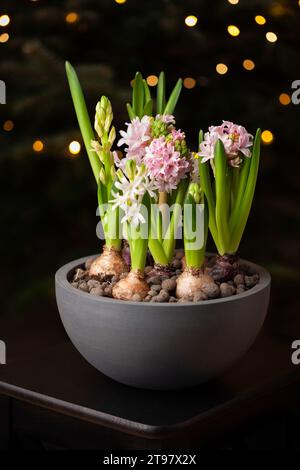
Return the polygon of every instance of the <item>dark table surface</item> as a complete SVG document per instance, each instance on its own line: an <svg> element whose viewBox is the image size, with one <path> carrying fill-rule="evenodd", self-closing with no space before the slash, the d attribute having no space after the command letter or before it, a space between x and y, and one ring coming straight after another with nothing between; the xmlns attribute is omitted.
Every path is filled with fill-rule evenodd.
<svg viewBox="0 0 300 470"><path fill-rule="evenodd" d="M198 436L213 435L223 430L234 427L252 417L276 408L286 407L300 399L300 366L293 365L291 361L293 333L282 332L278 321L274 327L271 308L264 326L255 343L246 355L230 370L215 380L193 389L167 392L140 390L121 385L101 374L84 360L67 338L54 303L48 306L46 313L38 310L22 316L5 315L0 317L0 338L7 343L7 364L0 366L0 395L4 396L83 421L129 435L153 439L165 439L197 431Z"/></svg>

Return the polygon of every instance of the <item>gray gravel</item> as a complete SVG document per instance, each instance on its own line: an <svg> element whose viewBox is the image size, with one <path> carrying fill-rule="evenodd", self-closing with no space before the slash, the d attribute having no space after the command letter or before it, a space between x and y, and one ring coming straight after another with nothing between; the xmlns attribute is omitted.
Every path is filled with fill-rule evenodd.
<svg viewBox="0 0 300 470"><path fill-rule="evenodd" d="M147 302L179 303L196 302L222 297L223 298L240 294L255 286L259 281L259 274L246 272L245 266L241 266L241 272L235 275L234 278L226 282L220 283L216 282L204 284L201 289L192 296L179 299L175 297L177 277L182 273L182 259L184 255L183 250L178 250L176 253L171 265L172 268L169 275L164 274L154 275L147 279L149 286L149 291L147 297L142 301ZM126 276L126 273L120 276L114 276L110 279L101 279L89 276L88 270L94 258L89 258L85 264L85 269L80 268L76 269L70 284L76 288L95 296L101 296L112 297L112 289L115 283ZM145 269L146 276L153 270L153 266L148 265ZM133 297L133 301L140 302L142 298L137 294ZM212 264L212 260L208 260L206 265L208 272Z"/></svg>

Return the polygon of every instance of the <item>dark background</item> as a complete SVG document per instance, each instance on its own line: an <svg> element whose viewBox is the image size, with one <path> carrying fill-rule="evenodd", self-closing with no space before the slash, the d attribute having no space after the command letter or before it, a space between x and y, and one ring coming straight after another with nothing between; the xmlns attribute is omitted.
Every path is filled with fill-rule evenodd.
<svg viewBox="0 0 300 470"><path fill-rule="evenodd" d="M241 123L253 134L258 126L274 134L273 143L263 146L260 172L253 208L240 248L241 255L265 266L272 273L274 318L281 318L280 329L295 336L294 321L298 318L299 264L299 197L300 172L299 137L300 105L283 105L278 101L281 93L291 94L291 83L300 78L300 9L298 1L242 0L235 6L225 0L128 0L121 5L112 0L2 0L0 14L9 14L11 21L7 27L0 27L0 35L9 32L9 41L0 44L0 78L7 84L7 105L0 105L1 269L1 313L24 315L30 310L39 309L41 316L54 302L54 273L59 266L70 260L99 251L100 244L96 237L96 189L84 148L77 157L69 155L68 146L73 139L81 141L64 71L64 62L67 58L75 65L85 92L91 117L97 101L103 93L112 99L116 123L119 128L127 118L125 104L131 94L130 81L138 69L147 77L165 70L170 87L178 77L193 77L197 83L193 89L184 89L176 113L178 126L187 131L189 145L195 149L198 130L226 119ZM198 16L198 24L191 29L186 26L184 20L189 13ZM237 25L242 33L237 37L230 36L226 30L229 24ZM214 67L221 62L228 66L228 73L220 76ZM32 146L36 138L44 142L43 152L34 152ZM265 35L267 31L274 31L279 39L274 43L267 42ZM254 60L256 67L250 72L243 68L244 59ZM68 23L65 17L70 11L78 14L77 22ZM253 19L258 14L265 16L267 23L260 27ZM4 131L3 126L6 120L12 120L15 127L10 131Z"/></svg>

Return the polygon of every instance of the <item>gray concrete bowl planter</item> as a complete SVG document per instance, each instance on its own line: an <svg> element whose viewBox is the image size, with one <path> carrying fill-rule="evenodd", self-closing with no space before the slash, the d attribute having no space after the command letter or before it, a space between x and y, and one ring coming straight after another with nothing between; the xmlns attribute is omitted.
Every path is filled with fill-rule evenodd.
<svg viewBox="0 0 300 470"><path fill-rule="evenodd" d="M97 297L74 288L69 282L75 269L83 266L88 256L67 264L58 270L55 279L57 304L63 324L73 344L87 361L104 374L117 381L131 386L149 389L176 389L195 386L217 376L231 366L250 348L262 326L268 310L271 279L269 273L258 265L242 260L241 262L260 275L260 280L257 285L244 293L229 297L192 303L146 303L121 301L103 297Z"/></svg>

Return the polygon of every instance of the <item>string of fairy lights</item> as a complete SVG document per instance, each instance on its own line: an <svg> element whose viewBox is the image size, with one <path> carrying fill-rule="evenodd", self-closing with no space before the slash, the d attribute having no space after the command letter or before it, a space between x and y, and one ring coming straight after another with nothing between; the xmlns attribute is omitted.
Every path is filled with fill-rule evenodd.
<svg viewBox="0 0 300 470"><path fill-rule="evenodd" d="M5 13L0 13L0 44L4 44L9 41L10 35L7 29L10 25L11 19L9 15ZM187 89L192 89L196 87L197 83L201 85L206 85L208 80L206 77L201 77L197 80L193 77L185 77L183 80L183 86ZM80 154L81 148L80 142L73 140L68 145L68 151L70 156L76 156ZM65 16L65 22L70 25L80 22L80 15L75 11L69 11ZM184 19L184 23L187 28L195 28L199 22L199 18L193 14L189 14ZM282 4L275 2L271 7L270 14L274 16L280 16L286 13L285 8ZM32 144L33 151L37 153L42 153L46 147L46 143L37 138ZM274 139L274 135L272 131L265 129L262 133L262 142L267 145L272 143ZM227 26L227 32L231 37L236 38L242 33L237 25L231 24ZM229 69L229 65L221 62L216 64L215 69L217 74L224 75L228 73ZM253 71L256 66L255 62L250 58L245 58L242 63L242 67L247 71ZM264 33L266 41L273 44L277 42L278 38L277 34L273 31L268 30ZM291 103L290 94L283 92L279 95L278 100L281 105L286 106ZM268 24L267 18L261 14L257 14L254 18L254 22L262 28ZM3 124L2 127L5 132L11 132L15 127L15 123L10 119L6 119ZM153 87L157 85L158 81L158 76L154 75L149 75L146 80L149 86ZM239 4L239 0L223 0L234 6ZM128 0L112 0L119 5L124 5ZM36 3L40 0L28 0ZM295 0L298 4L300 8L300 0Z"/></svg>

